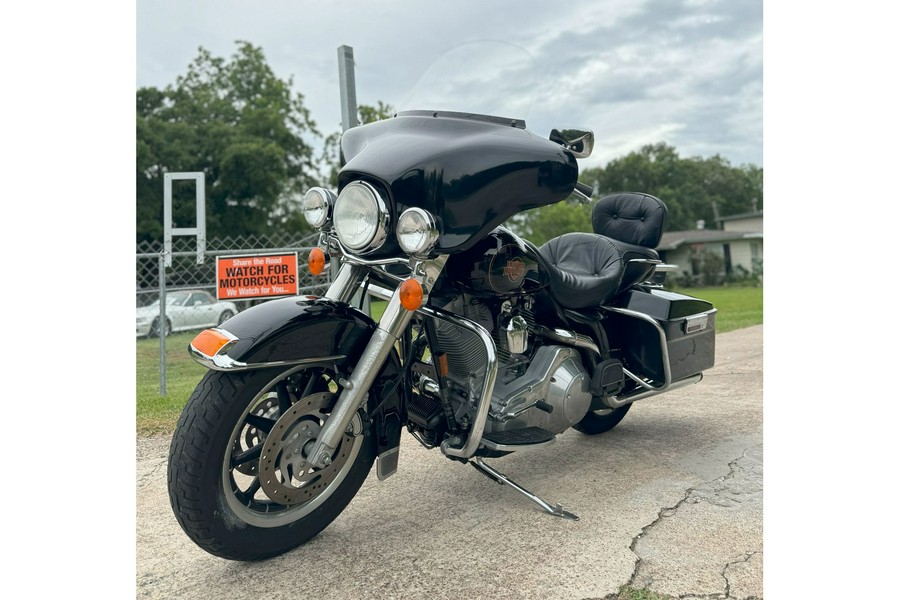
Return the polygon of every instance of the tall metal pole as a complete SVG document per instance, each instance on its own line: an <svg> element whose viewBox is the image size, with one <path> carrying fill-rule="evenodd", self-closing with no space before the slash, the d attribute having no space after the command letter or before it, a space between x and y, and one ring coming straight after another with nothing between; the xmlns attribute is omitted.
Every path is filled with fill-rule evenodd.
<svg viewBox="0 0 900 600"><path fill-rule="evenodd" d="M166 336L168 329L166 322L166 258L170 253L163 252L159 258L159 295L160 311L158 319L157 333L159 337L160 345L160 396L163 397L167 396L166 374Z"/></svg>
<svg viewBox="0 0 900 600"><path fill-rule="evenodd" d="M358 125L356 93L353 48L348 46L343 45L338 48L338 61L341 103L342 119L342 126L343 132Z"/></svg>
<svg viewBox="0 0 900 600"><path fill-rule="evenodd" d="M352 47L344 45L338 48L338 61L342 119L342 130L346 131L359 125L357 114L358 110L356 95L354 58ZM367 314L371 314L369 298L367 294L361 298L361 291L352 300L353 304L358 305L362 302L361 309ZM332 261L332 281L336 276L340 266L337 261Z"/></svg>

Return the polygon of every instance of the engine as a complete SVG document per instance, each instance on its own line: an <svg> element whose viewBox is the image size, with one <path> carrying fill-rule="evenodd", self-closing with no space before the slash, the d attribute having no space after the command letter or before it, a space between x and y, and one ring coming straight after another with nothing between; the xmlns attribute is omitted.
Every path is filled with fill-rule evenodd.
<svg viewBox="0 0 900 600"><path fill-rule="evenodd" d="M443 309L476 322L490 332L497 348L499 367L484 434L537 426L552 433L560 433L581 420L589 408L592 398L588 390L590 378L583 366L578 351L571 347L540 343L541 339L533 335L534 325L531 296L523 295L506 298L487 298L462 293L445 302ZM446 392L456 423L466 429L473 417L486 370L487 356L483 344L473 333L439 320L436 325L437 344L447 356ZM410 406L410 420L420 425L419 434L428 436L428 445L441 442L423 430L439 422L440 401L425 388L435 389L434 382L425 378L419 387L423 395Z"/></svg>

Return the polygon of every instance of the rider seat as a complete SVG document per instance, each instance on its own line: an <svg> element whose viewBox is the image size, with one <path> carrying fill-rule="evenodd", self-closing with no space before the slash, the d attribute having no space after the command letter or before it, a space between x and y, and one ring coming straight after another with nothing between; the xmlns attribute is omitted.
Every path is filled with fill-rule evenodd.
<svg viewBox="0 0 900 600"><path fill-rule="evenodd" d="M580 232L567 233L552 239L540 247L539 251L549 276L550 292L564 308L579 309L600 305L619 293L646 279L660 260L654 248L658 245L667 214L665 204L657 198L646 194L632 193L620 193L600 198L592 210L593 234Z"/></svg>

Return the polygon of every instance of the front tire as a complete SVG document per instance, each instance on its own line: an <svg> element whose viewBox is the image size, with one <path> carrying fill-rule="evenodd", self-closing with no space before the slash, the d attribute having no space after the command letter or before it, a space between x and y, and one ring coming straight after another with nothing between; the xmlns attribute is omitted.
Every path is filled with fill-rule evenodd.
<svg viewBox="0 0 900 600"><path fill-rule="evenodd" d="M181 527L196 544L213 555L235 560L259 560L283 553L313 538L337 517L355 495L368 474L375 459L374 436L363 430L363 420L358 414L337 448L332 464L321 470L308 467L302 453L321 427L339 395L338 378L332 364L277 372L272 369L234 373L208 372L184 408L171 443L168 468L168 483L171 506Z"/></svg>

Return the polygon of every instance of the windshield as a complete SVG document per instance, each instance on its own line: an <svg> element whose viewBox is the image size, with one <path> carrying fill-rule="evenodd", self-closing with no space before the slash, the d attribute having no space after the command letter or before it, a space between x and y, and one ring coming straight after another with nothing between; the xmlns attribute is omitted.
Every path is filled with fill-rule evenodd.
<svg viewBox="0 0 900 600"><path fill-rule="evenodd" d="M183 304L187 297L189 293L176 291L177 292L170 292L166 294L166 305L170 306ZM159 306L159 299L157 298L150 306Z"/></svg>
<svg viewBox="0 0 900 600"><path fill-rule="evenodd" d="M398 111L420 110L447 111L506 117L512 119L527 120L533 102L536 83L535 62L528 50L509 42L493 41L476 41L462 44L444 53L426 69L408 95L397 104Z"/></svg>

